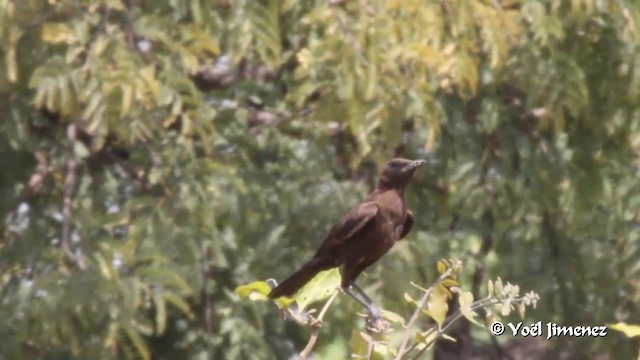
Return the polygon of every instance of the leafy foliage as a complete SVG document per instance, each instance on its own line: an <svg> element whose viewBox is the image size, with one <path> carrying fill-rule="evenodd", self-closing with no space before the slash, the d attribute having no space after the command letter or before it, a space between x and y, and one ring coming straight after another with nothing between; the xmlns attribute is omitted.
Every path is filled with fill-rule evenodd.
<svg viewBox="0 0 640 360"><path fill-rule="evenodd" d="M499 307L502 316L508 316L515 304L518 306L520 317L524 319L526 306L536 306L539 296L532 292L519 297L519 286L507 283L504 287L500 278L493 282L489 281L489 295L485 298L474 302L472 293L460 289L457 279L462 269L462 264L458 261L440 260L438 264L439 278L427 289L416 285L423 293L419 302L414 300L405 292L405 300L417 306L410 319L405 320L402 316L386 310L382 310L382 316L398 327L392 327L389 322L382 324L371 323L367 317L366 331L351 330L351 357L358 359L417 358L426 350L430 349L439 338L457 341L444 332L463 317L481 327L485 327L474 319L478 309L485 309L487 327L500 319L489 309ZM303 359L315 343L318 333L319 324L332 303L334 296L324 305L318 319L311 316L315 309L304 313L305 306L299 305L300 299L305 300L326 298L325 292L317 289L337 289L340 280L332 278L329 274L338 272L334 270L329 270L318 274L293 297L297 303L294 310L286 306L285 313L301 325L315 329L310 341L300 355ZM236 292L242 299L264 300L271 288L263 281L237 287ZM409 341L422 312L436 323L428 329L416 331L414 345L409 347ZM459 294L459 311L447 318L448 300L452 299L454 292ZM283 303L276 299L277 307L282 307ZM403 334L402 340L397 336Z"/></svg>
<svg viewBox="0 0 640 360"><path fill-rule="evenodd" d="M415 230L361 280L388 311L405 314L414 306L402 297L408 282L423 283L437 275L432 266L441 258L459 257L469 270L455 280L467 288L448 309L448 318L458 306L474 320L468 304L483 299L481 285L498 276L539 292L541 300L531 319L570 324L638 323L640 236L638 224L640 199L637 177L640 150L639 43L640 6L630 1L469 0L456 2L405 0L347 1L109 0L0 0L0 274L1 358L283 358L292 355L308 338L279 320L268 307L239 301L232 290L255 279L282 278L307 257L340 214L361 199L375 181L376 165L394 155L434 159L406 195L417 216ZM355 305L338 298L327 317L316 349L318 358L346 358L349 340L362 341L353 331ZM620 334L596 341L557 339L554 348L578 353L609 352L614 359L638 355L637 345ZM426 310L441 321L447 293L439 287ZM496 316L519 308L501 304L493 309ZM472 332L477 344L488 340Z"/></svg>

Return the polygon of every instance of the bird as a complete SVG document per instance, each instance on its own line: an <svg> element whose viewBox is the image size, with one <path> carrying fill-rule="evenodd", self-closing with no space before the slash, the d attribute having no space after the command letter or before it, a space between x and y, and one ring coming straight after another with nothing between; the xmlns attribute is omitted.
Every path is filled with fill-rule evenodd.
<svg viewBox="0 0 640 360"><path fill-rule="evenodd" d="M331 228L312 258L286 279L270 291L268 297L273 300L283 296L292 296L319 272L340 266L341 282L340 286L343 291L365 307L374 318L380 318L379 308L355 282L358 276L390 250L397 241L402 239L411 231L416 217L406 206L404 198L405 189L412 179L417 168L427 162L423 160L412 160L401 158L394 158L386 163L381 172L377 186L361 203L350 210Z"/></svg>

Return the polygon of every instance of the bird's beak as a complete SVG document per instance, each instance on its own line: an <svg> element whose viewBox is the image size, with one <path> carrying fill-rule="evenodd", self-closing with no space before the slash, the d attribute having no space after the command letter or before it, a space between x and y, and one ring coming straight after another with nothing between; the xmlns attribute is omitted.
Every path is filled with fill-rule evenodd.
<svg viewBox="0 0 640 360"><path fill-rule="evenodd" d="M412 161L405 166L404 171L407 171L412 170L418 167L427 163L427 161L420 159L421 160L416 160Z"/></svg>

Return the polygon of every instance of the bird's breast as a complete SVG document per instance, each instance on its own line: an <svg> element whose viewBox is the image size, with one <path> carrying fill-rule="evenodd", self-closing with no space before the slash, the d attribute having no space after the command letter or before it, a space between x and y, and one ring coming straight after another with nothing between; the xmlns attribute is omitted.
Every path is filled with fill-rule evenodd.
<svg viewBox="0 0 640 360"><path fill-rule="evenodd" d="M392 243L400 239L402 232L406 216L406 211L397 210L399 211L395 211L386 213L385 217L380 223L381 227L380 231L384 234L384 241Z"/></svg>
<svg viewBox="0 0 640 360"><path fill-rule="evenodd" d="M405 205L404 200L399 194L394 191L388 191L380 196L378 200L378 204L380 209L380 212L387 220L398 223L403 223L406 216L406 209Z"/></svg>

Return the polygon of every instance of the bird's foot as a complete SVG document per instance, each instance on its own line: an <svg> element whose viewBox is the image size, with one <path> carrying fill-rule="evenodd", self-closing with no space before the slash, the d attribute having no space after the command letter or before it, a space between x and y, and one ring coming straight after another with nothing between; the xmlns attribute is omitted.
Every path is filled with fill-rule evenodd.
<svg viewBox="0 0 640 360"><path fill-rule="evenodd" d="M310 324L313 320L313 316L311 315L314 311L313 309L309 311L299 310L295 305L290 307L286 308L280 310L282 315L283 315L284 319L288 319L292 320L301 325Z"/></svg>
<svg viewBox="0 0 640 360"><path fill-rule="evenodd" d="M313 329L317 329L321 327L323 322L323 321L312 316L310 316L308 323L309 327Z"/></svg>
<svg viewBox="0 0 640 360"><path fill-rule="evenodd" d="M390 326L389 322L388 322L382 318L381 311L377 306L373 304L369 306L369 313L365 320L365 327L368 333L379 333L387 330Z"/></svg>
<svg viewBox="0 0 640 360"><path fill-rule="evenodd" d="M369 307L369 317L374 319L377 320L382 320L381 314L381 310L374 304L371 304Z"/></svg>

